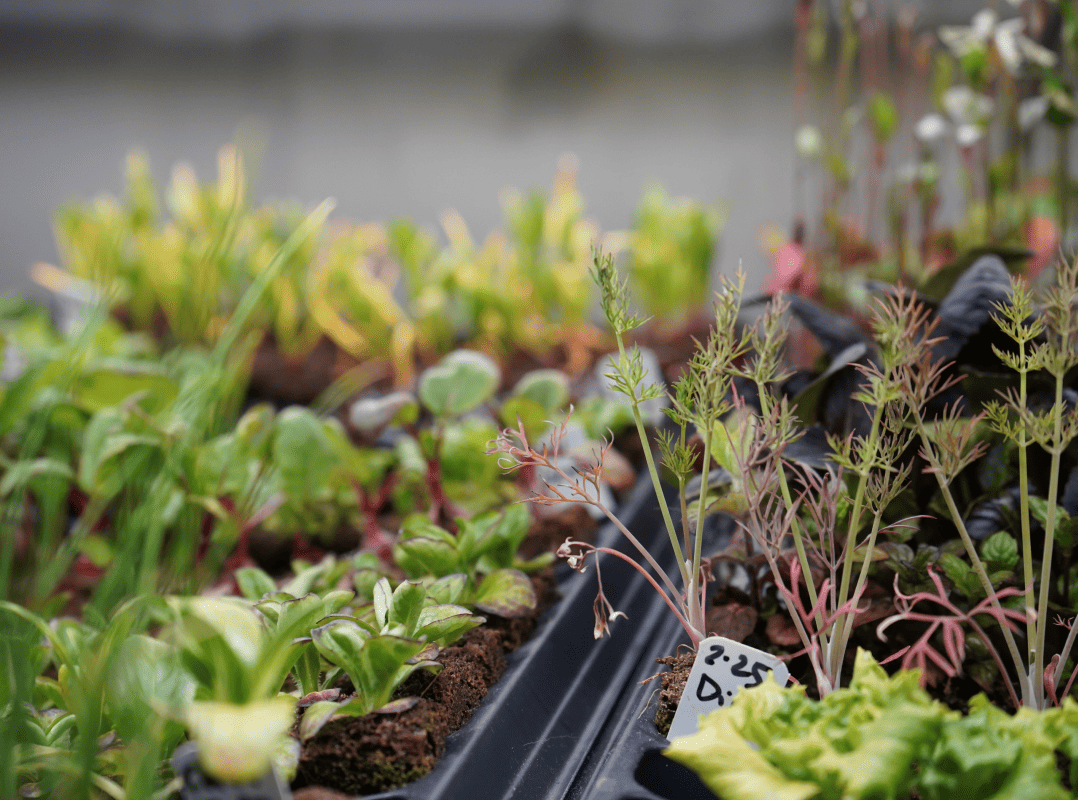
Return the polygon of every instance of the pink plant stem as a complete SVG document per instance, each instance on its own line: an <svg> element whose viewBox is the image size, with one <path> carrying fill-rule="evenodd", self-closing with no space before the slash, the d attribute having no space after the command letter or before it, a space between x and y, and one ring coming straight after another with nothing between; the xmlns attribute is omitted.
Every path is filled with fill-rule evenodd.
<svg viewBox="0 0 1080 800"><path fill-rule="evenodd" d="M617 557L630 565L642 575L665 601L691 639L692 646L696 650L702 638L701 632L695 631L684 614L675 604L669 596L650 574L636 561L625 554L610 548L592 548L592 553L603 553ZM664 576L663 571L659 573Z"/></svg>

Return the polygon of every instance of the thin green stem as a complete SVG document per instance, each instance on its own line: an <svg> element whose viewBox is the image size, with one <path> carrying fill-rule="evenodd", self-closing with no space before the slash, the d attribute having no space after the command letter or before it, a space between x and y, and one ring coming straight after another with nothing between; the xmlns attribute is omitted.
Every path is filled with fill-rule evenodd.
<svg viewBox="0 0 1080 800"><path fill-rule="evenodd" d="M865 585L873 557L873 553L876 542L876 538L880 530L882 514L884 509L878 508L875 513L870 533L865 541L865 554L863 558L859 576L856 582L856 587ZM852 613L844 616L841 626L841 632L838 642L838 652L845 652L853 629L856 614Z"/></svg>
<svg viewBox="0 0 1080 800"><path fill-rule="evenodd" d="M624 537L628 539L631 543L642 555L661 579L671 594L676 599L680 598L680 593L667 574L660 566L644 546L626 527L610 509L603 505L598 506ZM680 619L684 618L680 612Z"/></svg>
<svg viewBox="0 0 1080 800"><path fill-rule="evenodd" d="M803 539L805 534L797 516L792 516L792 536L800 566L807 589L811 597L816 598L818 594L815 581L811 571ZM786 507L789 511L793 506L790 489L781 463L777 471L780 490ZM823 611L819 610L815 616L815 620L818 627L820 643L824 647L826 643L826 638Z"/></svg>
<svg viewBox="0 0 1080 800"><path fill-rule="evenodd" d="M712 430L703 431L703 443L702 488L698 500L698 509L694 536L692 561L689 567L690 579L687 583L687 604L690 614L692 623L704 631L704 609L698 599L701 557L701 550L707 504L709 474L712 439Z"/></svg>
<svg viewBox="0 0 1080 800"><path fill-rule="evenodd" d="M1027 432L1021 424L1017 436L1020 491L1020 517L1025 607L1035 608L1033 558L1030 525L1027 449ZM1026 409L1027 399L1027 385L1028 359L1025 352L1025 340L1021 338L1018 342L1019 348L1019 356L1017 364L1020 379L1019 404L1021 410ZM1026 625L1027 638L1028 660L1029 667L1034 659L1033 645L1037 637L1037 626L1036 621L1029 619Z"/></svg>
<svg viewBox="0 0 1080 800"><path fill-rule="evenodd" d="M664 492L652 453L651 446L640 411L640 401L635 396L630 398L632 412L639 437L642 444L646 463L673 550L677 556L681 576L686 587L690 586L690 577L687 573L684 554L678 540L678 536L667 504L664 499ZM616 339L620 355L620 361L625 361L626 353L622 333L616 331Z"/></svg>
<svg viewBox="0 0 1080 800"><path fill-rule="evenodd" d="M837 609L847 602L855 549L855 543L861 517L866 488L877 451L880 425L883 412L883 403L879 402L875 408L871 424L871 429L865 450L871 463L860 463L860 477L850 512L843 566L836 604ZM831 654L831 669L838 674L843 652L833 647Z"/></svg>
<svg viewBox="0 0 1080 800"><path fill-rule="evenodd" d="M1062 448L1062 414L1063 372L1059 371L1055 377L1054 436L1051 454L1051 463L1040 580L1036 626L1034 663L1030 674L1041 679L1044 669L1046 631L1049 623L1048 607L1054 539L1059 473ZM1036 689L1037 707L1042 708L1044 704L1044 686L1042 680L1038 680Z"/></svg>
<svg viewBox="0 0 1080 800"><path fill-rule="evenodd" d="M986 595L996 610L1001 611L1001 605L996 596L994 589L954 500L945 477L940 470L934 470L933 473L949 511L951 518L959 533L974 570ZM1021 682L1022 695L1025 705L1031 705L1033 689L1031 677L1027 671L1027 665L1020 652L1012 631L1006 622L1004 616L1000 616L998 621ZM928 454L933 453L933 445L924 423L920 417L916 416L919 434Z"/></svg>

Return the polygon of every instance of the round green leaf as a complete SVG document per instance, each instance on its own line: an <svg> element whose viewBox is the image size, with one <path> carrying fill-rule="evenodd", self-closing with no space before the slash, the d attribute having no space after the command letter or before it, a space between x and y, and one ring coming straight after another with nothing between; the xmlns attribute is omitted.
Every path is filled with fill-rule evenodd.
<svg viewBox="0 0 1080 800"><path fill-rule="evenodd" d="M458 416L472 410L493 397L500 381L500 370L493 360L478 351L458 350L448 355L436 366L428 369L421 375L419 389L420 400L434 415L441 417Z"/></svg>
<svg viewBox="0 0 1080 800"><path fill-rule="evenodd" d="M513 388L512 395L516 397L524 397L530 399L549 412L564 408L570 401L569 381L567 376L558 370L550 369L533 370L524 375Z"/></svg>

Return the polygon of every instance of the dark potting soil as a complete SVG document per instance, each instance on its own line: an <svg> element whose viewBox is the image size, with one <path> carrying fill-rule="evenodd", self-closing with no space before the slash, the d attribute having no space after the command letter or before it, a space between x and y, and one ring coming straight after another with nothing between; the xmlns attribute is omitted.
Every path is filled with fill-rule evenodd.
<svg viewBox="0 0 1080 800"><path fill-rule="evenodd" d="M657 675L661 683L655 720L658 732L666 736L675 715L681 697L696 657L696 653L689 649L680 648L677 654L656 659L658 664L666 665L669 669Z"/></svg>
<svg viewBox="0 0 1080 800"><path fill-rule="evenodd" d="M293 358L287 357L279 350L271 334L267 334L258 346L253 357L251 378L249 386L249 398L270 401L279 406L310 403L336 379L357 363L326 336L321 337L315 346L309 353Z"/></svg>
<svg viewBox="0 0 1080 800"><path fill-rule="evenodd" d="M556 601L554 573L550 567L532 577L538 602L536 610L526 617L510 619L489 616L487 624L466 633L459 641L443 650L437 659L444 667L436 676L422 669L409 678L395 696L420 698L414 707L398 714L378 714L334 720L302 747L295 787L326 787L352 795L372 793L403 785L428 773L443 754L446 737L464 725L506 667L506 654L528 640L541 614ZM314 800L333 797L310 788L298 796Z"/></svg>

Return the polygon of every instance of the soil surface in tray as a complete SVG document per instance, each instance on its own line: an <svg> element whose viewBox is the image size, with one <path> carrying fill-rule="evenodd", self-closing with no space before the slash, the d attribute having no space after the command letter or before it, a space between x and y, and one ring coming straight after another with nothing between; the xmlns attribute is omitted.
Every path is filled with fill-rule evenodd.
<svg viewBox="0 0 1080 800"><path fill-rule="evenodd" d="M437 675L421 670L411 676L396 694L400 697L419 696L419 702L407 711L395 714L372 714L332 721L303 746L295 786L304 788L295 793L296 800L314 800L336 796L317 787L328 787L351 795L373 793L403 785L428 773L444 752L446 737L466 723L487 692L506 668L506 654L522 644L532 633L541 614L556 600L553 571L549 568L532 577L538 601L537 609L527 617L506 620L489 615L487 624L466 633L457 643L444 649L437 659L444 667Z"/></svg>

